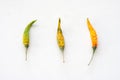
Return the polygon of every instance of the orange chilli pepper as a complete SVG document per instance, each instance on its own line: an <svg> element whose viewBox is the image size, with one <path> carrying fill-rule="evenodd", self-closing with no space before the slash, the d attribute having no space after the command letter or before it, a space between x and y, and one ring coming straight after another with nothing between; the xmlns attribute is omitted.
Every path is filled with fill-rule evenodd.
<svg viewBox="0 0 120 80"><path fill-rule="evenodd" d="M91 62L93 60L94 54L96 50L98 42L97 39L97 34L95 30L92 26L88 18L87 19L87 24L90 34L92 45L93 53L91 58L88 64L89 66Z"/></svg>

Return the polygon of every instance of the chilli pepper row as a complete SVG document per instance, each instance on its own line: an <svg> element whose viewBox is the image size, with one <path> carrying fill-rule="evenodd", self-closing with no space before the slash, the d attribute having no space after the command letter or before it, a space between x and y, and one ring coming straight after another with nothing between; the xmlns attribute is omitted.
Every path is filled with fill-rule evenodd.
<svg viewBox="0 0 120 80"><path fill-rule="evenodd" d="M91 24L88 18L87 19L87 23L88 29L90 33L91 40L92 46L93 51L92 56L88 64L89 66L94 56L94 54L96 50L98 42L97 41L97 35L95 30ZM57 34L56 38L57 36L57 42L60 49L62 53L63 57L63 63L64 61L64 54L65 42L61 27L61 20L59 17L58 23ZM34 20L30 22L26 27L23 34L23 43L26 49L26 53L25 51L26 55L25 61L26 59L27 61L27 51L29 47L30 43L29 45L30 40L29 36L31 35L29 35L30 29L32 26L37 20Z"/></svg>

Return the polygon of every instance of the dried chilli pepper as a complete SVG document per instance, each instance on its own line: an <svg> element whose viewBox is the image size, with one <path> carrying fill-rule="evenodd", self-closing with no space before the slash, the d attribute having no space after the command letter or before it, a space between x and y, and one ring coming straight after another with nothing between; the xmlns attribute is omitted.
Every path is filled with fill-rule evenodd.
<svg viewBox="0 0 120 80"><path fill-rule="evenodd" d="M30 22L26 27L23 34L23 43L26 49L26 53L25 51L26 55L25 61L26 59L27 61L27 51L29 46L30 38L29 40L29 35L30 29L32 26L36 21L37 20L34 20Z"/></svg>
<svg viewBox="0 0 120 80"><path fill-rule="evenodd" d="M91 24L88 18L87 19L87 24L90 34L92 45L92 47L93 51L92 56L88 64L89 66L91 62L92 61L97 47L98 43L97 38L97 34L95 30Z"/></svg>
<svg viewBox="0 0 120 80"><path fill-rule="evenodd" d="M58 22L57 35L57 42L59 47L62 52L63 58L63 64L64 62L64 49L65 45L64 38L61 27L61 19L59 18Z"/></svg>

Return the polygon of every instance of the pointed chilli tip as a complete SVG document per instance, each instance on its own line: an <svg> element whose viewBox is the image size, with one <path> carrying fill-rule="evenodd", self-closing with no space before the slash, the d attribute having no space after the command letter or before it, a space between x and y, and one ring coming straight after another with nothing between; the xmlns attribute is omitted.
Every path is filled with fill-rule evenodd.
<svg viewBox="0 0 120 80"><path fill-rule="evenodd" d="M61 28L61 19L59 17L58 24L58 28Z"/></svg>
<svg viewBox="0 0 120 80"><path fill-rule="evenodd" d="M32 21L34 24L37 20L38 19Z"/></svg>
<svg viewBox="0 0 120 80"><path fill-rule="evenodd" d="M88 22L89 20L89 18L87 17Z"/></svg>
<svg viewBox="0 0 120 80"><path fill-rule="evenodd" d="M88 17L87 20L88 25L90 22Z"/></svg>
<svg viewBox="0 0 120 80"><path fill-rule="evenodd" d="M34 20L30 22L27 26L31 27L37 20Z"/></svg>
<svg viewBox="0 0 120 80"><path fill-rule="evenodd" d="M31 21L31 24L35 23L37 20L38 19Z"/></svg>
<svg viewBox="0 0 120 80"><path fill-rule="evenodd" d="M59 23L61 23L61 19L59 17Z"/></svg>

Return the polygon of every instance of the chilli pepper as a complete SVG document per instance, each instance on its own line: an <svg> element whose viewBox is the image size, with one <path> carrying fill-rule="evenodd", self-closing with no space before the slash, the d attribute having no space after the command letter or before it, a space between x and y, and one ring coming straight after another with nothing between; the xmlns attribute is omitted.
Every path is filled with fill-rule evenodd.
<svg viewBox="0 0 120 80"><path fill-rule="evenodd" d="M63 64L64 62L64 49L65 45L64 38L61 27L61 19L59 18L58 22L57 35L57 42L59 47L62 52L63 56Z"/></svg>
<svg viewBox="0 0 120 80"><path fill-rule="evenodd" d="M87 19L87 24L90 34L92 45L92 47L93 51L92 56L88 64L89 66L94 56L97 46L98 43L97 38L97 34L95 30L92 26L88 18Z"/></svg>
<svg viewBox="0 0 120 80"><path fill-rule="evenodd" d="M30 28L32 27L33 23L37 22L35 21L37 20L34 20L30 22L26 27L23 34L23 43L26 49L26 53L25 51L26 55L25 61L26 59L27 61L27 52L29 45L30 40L29 37Z"/></svg>

